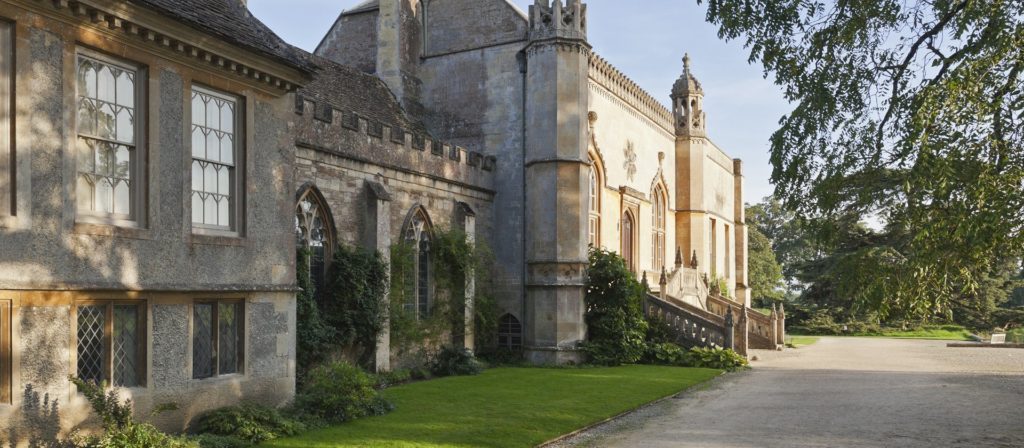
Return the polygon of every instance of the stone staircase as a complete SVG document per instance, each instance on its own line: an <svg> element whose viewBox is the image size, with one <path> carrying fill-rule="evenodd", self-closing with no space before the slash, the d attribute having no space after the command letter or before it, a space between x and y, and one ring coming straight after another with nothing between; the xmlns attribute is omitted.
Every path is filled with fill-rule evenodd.
<svg viewBox="0 0 1024 448"><path fill-rule="evenodd" d="M658 317L666 321L673 331L677 343L685 347L704 347L731 348L744 355L751 349L775 350L784 347L785 333L785 314L781 307L777 309L773 306L771 315L766 315L720 295L711 293L696 270L677 266L672 272L663 271L656 284L655 294L645 294L644 311L647 318ZM650 285L649 274L645 273L644 280Z"/></svg>

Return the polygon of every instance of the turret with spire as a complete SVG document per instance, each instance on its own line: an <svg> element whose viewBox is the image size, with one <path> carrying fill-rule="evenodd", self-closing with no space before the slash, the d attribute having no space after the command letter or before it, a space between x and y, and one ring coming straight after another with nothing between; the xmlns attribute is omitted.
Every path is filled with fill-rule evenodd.
<svg viewBox="0 0 1024 448"><path fill-rule="evenodd" d="M685 54L683 60L683 73L673 86L671 96L673 104L673 111L675 119L677 136L706 136L706 128L705 115L703 109L703 90L700 83L691 72L689 55Z"/></svg>

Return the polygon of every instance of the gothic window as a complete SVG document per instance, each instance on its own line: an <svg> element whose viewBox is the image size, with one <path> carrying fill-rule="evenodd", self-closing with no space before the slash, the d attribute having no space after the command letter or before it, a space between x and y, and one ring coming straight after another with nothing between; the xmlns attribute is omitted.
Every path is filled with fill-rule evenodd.
<svg viewBox="0 0 1024 448"><path fill-rule="evenodd" d="M636 223L632 213L627 211L623 214L621 228L621 252L628 269L635 272L634 257L634 230L636 227Z"/></svg>
<svg viewBox="0 0 1024 448"><path fill-rule="evenodd" d="M83 380L109 384L120 387L132 387L144 385L146 360L145 351L145 308L139 304L123 302L89 302L77 306L77 377Z"/></svg>
<svg viewBox="0 0 1024 448"><path fill-rule="evenodd" d="M14 180L15 154L11 131L13 117L12 113L13 107L13 40L12 23L0 21L0 216L15 214L15 191Z"/></svg>
<svg viewBox="0 0 1024 448"><path fill-rule="evenodd" d="M522 326L519 320L514 316L510 314L505 314L499 319L498 332L498 348L513 350L518 350L522 348Z"/></svg>
<svg viewBox="0 0 1024 448"><path fill-rule="evenodd" d="M141 100L142 70L134 65L82 50L77 57L76 77L77 99L77 138L76 142L77 164L76 194L77 210L80 215L116 220L132 220L137 219L142 188L140 167L146 165L140 161L139 153Z"/></svg>
<svg viewBox="0 0 1024 448"><path fill-rule="evenodd" d="M194 227L231 231L237 230L241 215L239 195L241 178L235 167L241 166L239 158L240 118L239 101L236 97L193 85L191 100L191 178L192 188L191 199L192 221Z"/></svg>
<svg viewBox="0 0 1024 448"><path fill-rule="evenodd" d="M200 379L221 375L241 373L243 356L244 310L243 302L238 301L214 301L193 303L193 365L192 372L193 378Z"/></svg>
<svg viewBox="0 0 1024 448"><path fill-rule="evenodd" d="M11 302L6 300L0 300L0 404L10 404L11 400L12 384L11 385L12 367L11 328Z"/></svg>
<svg viewBox="0 0 1024 448"><path fill-rule="evenodd" d="M593 159L591 159L591 168L589 171L589 195L588 218L588 244L594 247L598 247L600 242L600 215L601 211L600 207L601 197L601 180L599 170L597 165Z"/></svg>
<svg viewBox="0 0 1024 448"><path fill-rule="evenodd" d="M411 294L404 304L404 309L418 318L424 318L429 316L431 300L431 291L430 276L432 268L430 258L431 241L430 234L431 229L429 218L423 208L417 208L413 213L406 226L404 239L412 247L411 254L412 277L409 286Z"/></svg>
<svg viewBox="0 0 1024 448"><path fill-rule="evenodd" d="M662 186L659 183L652 194L652 219L653 227L652 239L653 269L657 271L661 270L665 266L666 242L665 244L666 212L666 196Z"/></svg>
<svg viewBox="0 0 1024 448"><path fill-rule="evenodd" d="M717 276L717 265L718 267L717 248L718 244L717 239L717 220L711 217L710 222L710 247L711 259L710 268L712 277Z"/></svg>
<svg viewBox="0 0 1024 448"><path fill-rule="evenodd" d="M730 239L730 227L727 223L724 227L724 255L725 253L724 262L725 264L723 277L731 278L731 267L734 263L730 258L731 256Z"/></svg>
<svg viewBox="0 0 1024 448"><path fill-rule="evenodd" d="M326 291L326 283L327 269L333 252L334 234L330 212L323 198L315 187L310 186L305 192L301 194L295 210L295 226L296 244L299 249L308 248L310 253L309 262L309 269L310 279L315 289L315 295L320 301Z"/></svg>

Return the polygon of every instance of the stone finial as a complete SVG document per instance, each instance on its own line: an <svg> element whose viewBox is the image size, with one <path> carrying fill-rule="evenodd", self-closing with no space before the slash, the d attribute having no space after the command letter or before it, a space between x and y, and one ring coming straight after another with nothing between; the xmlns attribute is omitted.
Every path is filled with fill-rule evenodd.
<svg viewBox="0 0 1024 448"><path fill-rule="evenodd" d="M785 318L784 304L781 302L780 301L778 311L780 318Z"/></svg>
<svg viewBox="0 0 1024 448"><path fill-rule="evenodd" d="M668 284L667 283L667 273L665 268L663 266L659 282L659 284L663 287Z"/></svg>
<svg viewBox="0 0 1024 448"><path fill-rule="evenodd" d="M684 73L689 73L690 69L690 58L688 54L688 52L684 53L683 61L684 65Z"/></svg>
<svg viewBox="0 0 1024 448"><path fill-rule="evenodd" d="M672 98L679 98L694 95L703 95L702 87L700 83L692 73L691 70L690 58L687 52L684 56L683 61L684 65L682 74L673 85L672 94Z"/></svg>
<svg viewBox="0 0 1024 448"><path fill-rule="evenodd" d="M771 316L769 316L773 319L777 319L778 317L777 308L775 303L772 303L771 312Z"/></svg>
<svg viewBox="0 0 1024 448"><path fill-rule="evenodd" d="M641 285L644 291L646 292L650 290L649 285L647 278L646 271L643 271L641 278Z"/></svg>
<svg viewBox="0 0 1024 448"><path fill-rule="evenodd" d="M690 268L693 269L697 269L698 267L698 263L696 251L694 250L691 257L690 264Z"/></svg>
<svg viewBox="0 0 1024 448"><path fill-rule="evenodd" d="M683 261L681 253L681 249L678 245L677 248L675 256L675 265L677 269L681 267L682 267Z"/></svg>

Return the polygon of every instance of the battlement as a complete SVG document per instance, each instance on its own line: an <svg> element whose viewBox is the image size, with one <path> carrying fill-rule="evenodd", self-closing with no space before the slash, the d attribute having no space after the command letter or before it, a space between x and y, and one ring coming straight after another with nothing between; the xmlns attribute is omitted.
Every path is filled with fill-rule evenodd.
<svg viewBox="0 0 1024 448"><path fill-rule="evenodd" d="M496 168L496 157L437 140L425 133L411 131L396 125L375 120L352 111L339 109L328 103L297 94L295 108L296 116L296 143L302 146L389 166L405 169L414 169L409 164L416 160L415 153L421 153L423 161L429 163L435 168L444 167L443 172L452 176L452 180L472 184L481 184L480 180L494 177L492 173Z"/></svg>
<svg viewBox="0 0 1024 448"><path fill-rule="evenodd" d="M529 7L529 34L530 40L539 40L555 38L565 38L585 41L587 37L586 10L586 5L579 0L568 0L564 7L561 0L535 0L534 4Z"/></svg>
<svg viewBox="0 0 1024 448"><path fill-rule="evenodd" d="M664 128L667 132L674 133L675 126L672 112L665 106L618 69L610 63L592 51L589 60L589 77L599 85L622 99L645 116Z"/></svg>

